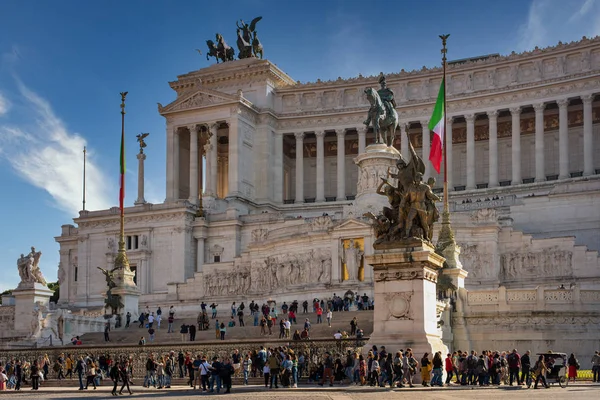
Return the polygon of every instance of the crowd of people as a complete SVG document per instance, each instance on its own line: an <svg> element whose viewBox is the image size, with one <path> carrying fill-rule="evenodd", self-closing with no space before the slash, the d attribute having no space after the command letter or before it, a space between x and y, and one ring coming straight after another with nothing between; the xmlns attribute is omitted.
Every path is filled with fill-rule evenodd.
<svg viewBox="0 0 600 400"><path fill-rule="evenodd" d="M247 307L244 302L237 304L233 302L230 307L230 314L223 318L219 316L219 305L213 302L210 306L202 300L195 324L182 323L179 327L182 342L195 341L197 332L214 329L216 340L226 340L227 330L237 326L244 327L249 322L245 319L249 316L255 327L260 327L261 336L272 336L279 326L279 338L290 338L294 340L310 339L310 332L311 324L309 318L305 318L303 329L297 329L292 334L292 325L298 324L298 314L313 314L316 318L316 324L324 323L324 318L330 328L335 312L349 311L353 306L358 310L372 310L375 302L365 294L361 296L357 293L346 293L343 298L334 293L332 297L325 299L304 300L302 303L295 301L288 305L285 301L278 307L275 301L269 301L262 304L252 301ZM160 306L156 311L151 311L147 305L144 311L140 312L138 328L147 330L147 336L140 336L138 344L143 345L154 342L156 331L161 329L162 311ZM346 338L356 335L360 340L364 334L363 330L358 327L358 321L355 317L349 327L350 332L339 331L339 338ZM168 312L168 324L167 333L175 333L175 308L171 306ZM109 343L110 322L105 325L105 341ZM125 328L130 326L131 314L127 314ZM338 338L336 332L333 337Z"/></svg>
<svg viewBox="0 0 600 400"><path fill-rule="evenodd" d="M86 390L91 386L95 389L100 385L112 384L112 394L116 396L126 390L130 395L134 377L145 388L169 389L174 378L186 379L186 385L204 392L231 393L232 377L239 377L246 386L250 378L261 378L267 389L297 388L302 377L309 383L321 385L352 384L365 386L399 388L414 387L413 379L418 375L423 386L446 386L457 385L470 386L507 385L548 386L546 375L554 374L562 368L567 368L566 377L575 381L580 365L574 354L570 355L564 365L555 363L556 358L551 352L533 357L528 350L521 356L516 349L508 352L489 351L477 352L455 351L444 356L439 351L432 356L426 352L421 358L416 357L411 348L389 353L384 346L373 346L366 355L350 350L345 353L340 346L336 352L326 351L318 355L303 351L295 351L291 342L290 346L272 347L268 348L263 346L243 354L237 350L226 356L198 354L183 351L160 354L148 353L143 371L133 371L134 360L130 358L112 359L109 354L76 356L61 354L53 361L47 355L35 360L10 359L5 363L0 362L0 390L8 389L21 390L24 385L31 385L31 390L37 390L42 383L50 379L76 379L79 384L79 390ZM593 381L597 383L600 379L600 355L597 351L592 358Z"/></svg>

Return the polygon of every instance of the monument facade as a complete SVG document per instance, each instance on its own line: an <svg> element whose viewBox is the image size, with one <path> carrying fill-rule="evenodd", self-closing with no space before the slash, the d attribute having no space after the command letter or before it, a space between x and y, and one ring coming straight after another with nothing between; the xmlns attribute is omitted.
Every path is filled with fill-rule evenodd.
<svg viewBox="0 0 600 400"><path fill-rule="evenodd" d="M166 200L154 205L143 200L143 185L135 205L125 209L125 246L139 295L139 306L176 305L180 311L196 311L200 300L222 302L276 299L288 301L327 297L350 290L372 295L376 277L370 264L379 228L371 226L380 209L395 200L380 178L400 181L402 170L394 161L398 152L408 165L416 156L428 160L431 138L428 123L441 80L441 67L379 76L298 83L270 61L251 56L186 73L169 83L177 99L157 109L166 121ZM470 272L463 285L449 295L457 305L444 327L452 326L453 339L444 338L450 348L494 348L567 349L564 332L578 331L568 349L583 354L593 349L600 323L600 161L600 37L507 56L496 55L448 63L447 95L448 179L452 223L464 270ZM98 266L109 270L115 263L119 230L119 208L83 212L57 236L61 257L59 272L62 306L90 309L103 307L106 285ZM398 116L389 125L367 128L364 123L376 95L387 112ZM430 183L431 194L440 195L443 178L425 161L422 180ZM368 145L392 144L388 162L369 160ZM424 237L436 243L439 227L425 223L417 208L409 221L419 221ZM568 318L574 318L576 328L566 326ZM256 27L248 28L254 41Z"/></svg>

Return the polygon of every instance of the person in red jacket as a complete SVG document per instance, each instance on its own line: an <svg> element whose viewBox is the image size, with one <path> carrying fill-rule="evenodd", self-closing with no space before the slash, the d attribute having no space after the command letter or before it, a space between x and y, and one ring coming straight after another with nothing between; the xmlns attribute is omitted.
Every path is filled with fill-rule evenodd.
<svg viewBox="0 0 600 400"><path fill-rule="evenodd" d="M448 353L446 358L445 361L445 369L447 376L445 383L448 386L450 383L453 376L454 367L453 363L452 354Z"/></svg>

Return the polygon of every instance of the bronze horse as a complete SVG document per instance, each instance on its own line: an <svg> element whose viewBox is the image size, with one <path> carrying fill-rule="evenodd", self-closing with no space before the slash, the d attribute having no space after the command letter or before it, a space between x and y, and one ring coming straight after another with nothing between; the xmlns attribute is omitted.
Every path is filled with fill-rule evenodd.
<svg viewBox="0 0 600 400"><path fill-rule="evenodd" d="M392 108L392 112L389 116L377 91L370 87L364 90L364 91L371 106L368 113L368 118L363 122L367 127L372 124L376 139L376 143L381 144L385 144L389 146L393 144L395 133L399 123L397 111ZM382 129L384 132L384 136L382 136Z"/></svg>

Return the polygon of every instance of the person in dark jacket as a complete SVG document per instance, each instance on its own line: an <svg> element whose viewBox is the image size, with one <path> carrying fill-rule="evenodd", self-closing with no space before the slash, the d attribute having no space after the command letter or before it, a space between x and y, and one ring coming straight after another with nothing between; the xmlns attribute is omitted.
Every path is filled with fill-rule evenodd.
<svg viewBox="0 0 600 400"><path fill-rule="evenodd" d="M123 390L126 386L128 391L128 392L131 396L132 392L129 385L130 380L129 369L129 362L127 361L121 366L120 371L120 376L123 383L119 391L119 394L122 395Z"/></svg>
<svg viewBox="0 0 600 400"><path fill-rule="evenodd" d="M32 384L32 390L38 390L39 388L39 383L40 375L39 377L40 370L37 359L36 359L30 369L31 370L31 374L30 376Z"/></svg>

